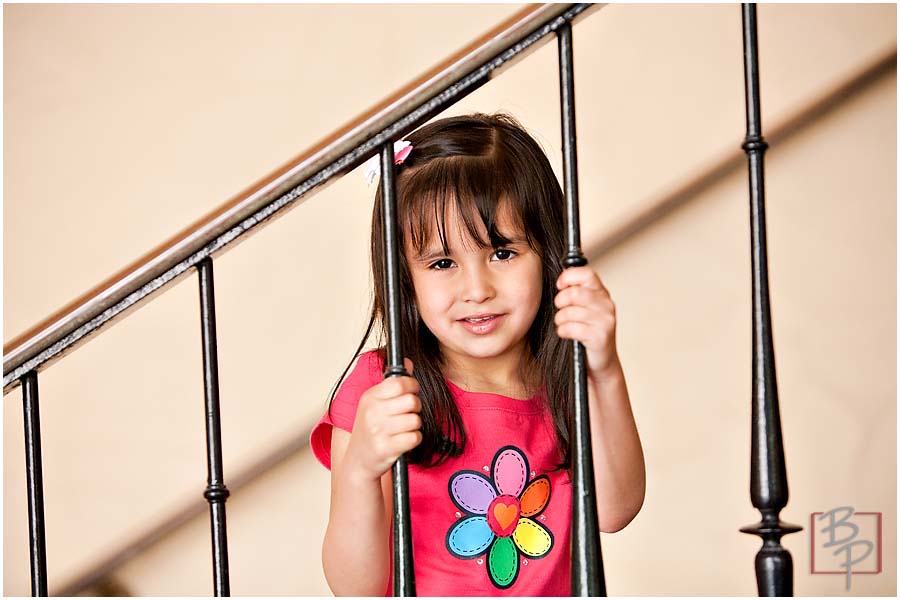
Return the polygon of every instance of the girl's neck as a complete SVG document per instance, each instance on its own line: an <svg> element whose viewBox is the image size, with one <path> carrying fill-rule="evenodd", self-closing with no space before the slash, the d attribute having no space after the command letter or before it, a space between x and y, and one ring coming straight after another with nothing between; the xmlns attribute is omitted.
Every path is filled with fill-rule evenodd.
<svg viewBox="0 0 900 600"><path fill-rule="evenodd" d="M530 382L525 374L537 374L536 366L527 352L487 358L475 358L444 353L443 370L444 376L462 389L472 392L493 393L524 400L531 398L537 391L538 385L533 376Z"/></svg>

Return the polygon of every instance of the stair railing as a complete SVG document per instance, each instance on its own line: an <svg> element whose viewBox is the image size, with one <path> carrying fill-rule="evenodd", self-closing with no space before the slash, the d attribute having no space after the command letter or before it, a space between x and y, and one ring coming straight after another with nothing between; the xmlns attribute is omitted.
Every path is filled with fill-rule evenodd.
<svg viewBox="0 0 900 600"><path fill-rule="evenodd" d="M230 595L224 505L228 492L222 471L212 258L235 246L253 230L299 204L299 200L355 168L377 151L382 154L383 173L393 173L392 143L475 90L557 34L559 38L563 123L564 168L566 172L568 263L586 264L579 242L575 157L574 87L571 48L571 24L603 6L595 4L545 4L526 7L447 60L380 103L250 189L220 207L4 346L4 394L22 384L26 435L26 477L28 482L32 588L32 595L47 595L47 586L38 394L38 373L196 268L199 273L207 431L208 481L204 495L209 502L212 534L214 590L216 596ZM577 403L573 455L575 464L572 543L573 592L579 595L604 593L591 459L583 349L576 341L575 375ZM410 596L415 594L405 457L394 466L395 572L395 595ZM397 374L403 371L400 341L388 336L390 362L386 369ZM387 175L382 183L393 197L393 176ZM388 310L388 330L392 318Z"/></svg>
<svg viewBox="0 0 900 600"><path fill-rule="evenodd" d="M47 595L46 556L37 373L195 268L199 276L207 430L208 482L204 495L209 503L212 528L214 591L216 596L230 595L224 503L228 496L222 466L212 258L230 248L259 225L299 204L297 200L361 164L377 150L381 154L387 283L388 358L385 376L406 374L402 361L402 342L395 333L398 308L396 214L394 186L393 143L543 43L552 32L558 39L567 246L566 267L588 264L580 243L571 24L601 5L578 4L528 6L449 59L318 144L244 194L231 201L4 346L4 394L22 384L25 433L32 595ZM787 505L788 493L778 402L768 289L763 162L767 145L761 133L755 5L742 4L747 133L743 147L748 156L750 180L753 325L753 398L751 424L751 501L762 512L763 520L740 531L762 536L764 543L755 560L758 590L760 596L793 595L792 558L780 544L780 537L803 528L780 521L779 513ZM606 595L597 523L583 345L574 341L575 429L573 437L572 594L578 596ZM402 456L394 466L394 594L401 596L415 596L406 459Z"/></svg>
<svg viewBox="0 0 900 600"><path fill-rule="evenodd" d="M755 567L759 596L793 596L793 567L791 554L779 543L783 535L801 531L802 527L780 521L779 514L788 502L788 488L779 409L769 296L764 183L764 152L769 146L762 136L757 38L756 5L745 3L742 7L747 134L742 145L748 159L750 204L752 305L752 392L750 488L752 505L762 513L762 520L757 524L740 528L741 532L758 535L763 539L763 545L756 555Z"/></svg>

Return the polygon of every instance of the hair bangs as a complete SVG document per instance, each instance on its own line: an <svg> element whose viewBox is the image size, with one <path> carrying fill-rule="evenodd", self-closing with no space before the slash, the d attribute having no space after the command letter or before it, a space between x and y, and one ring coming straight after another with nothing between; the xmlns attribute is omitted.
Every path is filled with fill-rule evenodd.
<svg viewBox="0 0 900 600"><path fill-rule="evenodd" d="M516 188L513 182L502 173L502 167L494 154L487 156L450 156L435 160L407 173L402 184L398 186L398 208L401 215L401 237L409 241L416 254L423 255L436 236L444 254L450 254L446 226L451 215L458 215L460 237L479 248L500 247L510 244L513 240L524 236L530 245L535 246L525 226L524 203L515 198ZM505 227L500 228L501 213L505 218Z"/></svg>

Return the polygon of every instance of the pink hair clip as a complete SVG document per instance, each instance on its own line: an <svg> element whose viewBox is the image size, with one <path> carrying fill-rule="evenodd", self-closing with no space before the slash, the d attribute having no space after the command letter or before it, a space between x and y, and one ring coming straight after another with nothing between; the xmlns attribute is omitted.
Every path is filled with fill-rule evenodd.
<svg viewBox="0 0 900 600"><path fill-rule="evenodd" d="M404 140L394 142L394 164L398 165L403 163L413 149L411 142ZM367 184L371 185L374 180L380 175L380 155L376 155L367 161L364 173Z"/></svg>

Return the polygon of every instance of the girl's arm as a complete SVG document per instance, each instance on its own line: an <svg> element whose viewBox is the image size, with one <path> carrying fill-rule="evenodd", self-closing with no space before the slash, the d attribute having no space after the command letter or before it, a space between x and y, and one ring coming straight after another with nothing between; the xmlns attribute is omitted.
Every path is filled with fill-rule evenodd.
<svg viewBox="0 0 900 600"><path fill-rule="evenodd" d="M608 291L590 266L566 268L556 282L560 290L555 299L557 332L560 338L578 340L585 345L588 370L588 394L593 465L597 497L599 529L603 532L616 532L625 527L637 514L643 504L646 484L644 458L615 341L616 320L615 307Z"/></svg>
<svg viewBox="0 0 900 600"><path fill-rule="evenodd" d="M611 533L621 530L633 520L643 504L645 493L645 466L641 443L632 412L624 375L621 365L618 360L604 373L597 373L589 378L588 390L592 452L597 498L598 523L601 532Z"/></svg>
<svg viewBox="0 0 900 600"><path fill-rule="evenodd" d="M392 525L392 490L391 467L401 455L415 448L422 440L420 411L419 384L412 375L386 379L368 389L360 396L351 433L333 427L331 461L332 479L330 517L323 544L322 559L326 580L335 595L370 596L385 595L388 587L390 562L389 535ZM409 373L414 367L409 359L403 359Z"/></svg>
<svg viewBox="0 0 900 600"><path fill-rule="evenodd" d="M331 459L331 503L329 519L322 550L322 562L327 582L335 596L382 596L386 593L390 574L389 533L392 522L392 492L390 471L381 476L381 480L359 475L344 459L351 435L336 427L332 430Z"/></svg>

